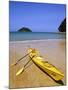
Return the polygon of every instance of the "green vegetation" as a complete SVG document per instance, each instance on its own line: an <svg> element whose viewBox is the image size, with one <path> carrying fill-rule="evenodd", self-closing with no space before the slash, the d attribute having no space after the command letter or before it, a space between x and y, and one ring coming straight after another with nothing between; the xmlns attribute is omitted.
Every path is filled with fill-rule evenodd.
<svg viewBox="0 0 68 90"><path fill-rule="evenodd" d="M20 32L33 32L28 28L24 27L18 30Z"/></svg>

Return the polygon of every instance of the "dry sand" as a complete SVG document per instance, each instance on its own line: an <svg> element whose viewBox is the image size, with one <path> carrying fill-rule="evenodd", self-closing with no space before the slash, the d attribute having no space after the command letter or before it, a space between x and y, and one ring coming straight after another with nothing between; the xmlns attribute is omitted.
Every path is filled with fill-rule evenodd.
<svg viewBox="0 0 68 90"><path fill-rule="evenodd" d="M59 39L61 40L55 39L52 39L48 40L41 40L35 41L37 40L33 41L18 41L10 42L10 55L9 59L10 63L9 61L10 67L11 66L12 63L16 62L17 59L18 61L18 59L26 54L27 54L27 50L29 47L36 48L38 50L39 50L41 56L45 58L45 60L49 62L61 70L64 74L64 79L63 77L62 81L64 84L65 86L66 82L66 58L65 58L66 56L65 51L66 53L65 49L66 43L65 39ZM62 85L61 81L60 84L56 82L45 73L42 71L31 61L28 65L26 69L21 75L17 76L16 77L16 72L21 68L22 68L25 63L29 60L29 57L28 56L21 61L20 62L19 64L13 67L11 67L10 68L9 77L10 82L9 87L12 88L18 88L37 87L53 86L58 86Z"/></svg>

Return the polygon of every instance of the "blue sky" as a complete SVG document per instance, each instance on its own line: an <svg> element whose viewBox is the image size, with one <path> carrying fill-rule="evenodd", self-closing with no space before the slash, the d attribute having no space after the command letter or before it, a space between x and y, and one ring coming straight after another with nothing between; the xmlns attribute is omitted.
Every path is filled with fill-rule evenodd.
<svg viewBox="0 0 68 90"><path fill-rule="evenodd" d="M10 31L18 31L20 28L25 27L26 27L30 29L34 32L58 32L58 28L60 24L66 16L66 5L62 4L54 4L40 3L24 2L10 1L9 6L9 25Z"/></svg>

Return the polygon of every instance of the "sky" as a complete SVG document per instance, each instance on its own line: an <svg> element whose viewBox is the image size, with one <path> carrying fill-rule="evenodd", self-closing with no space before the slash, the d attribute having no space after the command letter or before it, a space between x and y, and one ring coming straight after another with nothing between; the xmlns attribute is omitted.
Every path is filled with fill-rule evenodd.
<svg viewBox="0 0 68 90"><path fill-rule="evenodd" d="M20 28L25 27L26 27L32 30L32 32L58 32L58 28L59 26L66 16L66 5L64 4L53 4L41 3L25 2L21 1L23 2L15 1L10 1L9 4L9 28L11 32L14 31L14 32L19 30Z"/></svg>

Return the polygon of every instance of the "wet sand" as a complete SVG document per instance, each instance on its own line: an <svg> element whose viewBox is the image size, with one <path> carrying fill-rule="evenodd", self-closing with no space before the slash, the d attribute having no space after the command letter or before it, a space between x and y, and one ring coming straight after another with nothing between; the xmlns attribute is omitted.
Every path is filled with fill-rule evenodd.
<svg viewBox="0 0 68 90"><path fill-rule="evenodd" d="M65 39L57 40L59 39L49 39L51 40L46 40L30 41L18 41L10 42L10 47L9 45L10 52L9 50L10 54L9 61L10 66L8 67L10 67L9 70L10 68L9 72L10 70L9 75L9 81L10 79L9 87L12 88L23 88L27 87L25 88L32 87L44 87L48 86L46 87L51 86L61 86L63 82L64 86L66 83L66 56L65 51L66 53L65 48L66 44ZM30 62L27 66L27 67L23 73L18 76L16 76L16 72L21 68L22 68L25 63L29 60L29 56L28 56L21 61L20 60L19 64L13 67L11 67L11 64L15 62L20 58L26 54L27 54L27 50L29 47L36 48L38 50L39 50L41 56L45 58L45 60L49 62L55 66L59 69L64 73L64 79L63 77L62 81L58 82L56 82L50 77L45 73L42 71L31 61Z"/></svg>

